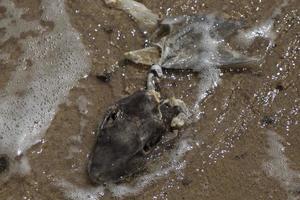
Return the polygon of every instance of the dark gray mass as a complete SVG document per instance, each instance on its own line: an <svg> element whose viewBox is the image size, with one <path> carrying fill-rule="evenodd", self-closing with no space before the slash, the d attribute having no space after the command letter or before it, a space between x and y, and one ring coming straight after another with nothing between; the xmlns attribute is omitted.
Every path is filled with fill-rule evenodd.
<svg viewBox="0 0 300 200"><path fill-rule="evenodd" d="M9 166L9 164L8 157L5 155L0 155L0 174L7 170Z"/></svg>
<svg viewBox="0 0 300 200"><path fill-rule="evenodd" d="M180 107L172 105L166 101L160 101L158 92L153 91L138 91L131 95L122 99L109 109L99 127L97 134L97 141L95 145L89 162L88 173L91 180L95 183L102 184L108 182L118 182L143 168L145 161L145 154L149 153L156 144L160 141L162 136L171 130L171 122L180 112Z"/></svg>

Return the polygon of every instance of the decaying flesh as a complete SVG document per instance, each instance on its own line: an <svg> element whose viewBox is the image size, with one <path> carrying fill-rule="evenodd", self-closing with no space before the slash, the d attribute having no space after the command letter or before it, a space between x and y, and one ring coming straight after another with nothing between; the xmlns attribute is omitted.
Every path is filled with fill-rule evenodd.
<svg viewBox="0 0 300 200"><path fill-rule="evenodd" d="M130 15L135 20L142 31L146 30L155 30L151 33L148 33L150 45L146 48L125 53L125 58L133 62L148 65L155 65L155 69L161 68L170 69L189 69L198 73L200 77L197 105L206 95L207 91L215 87L219 81L220 67L224 67L233 64L241 64L258 61L258 58L248 57L230 47L229 40L236 36L236 32L242 29L243 27L241 22L229 19L225 14L201 14L189 16L186 15L182 16L168 17L164 19L158 19L158 15L153 13L142 4L132 0L106 0L105 2L112 7L123 10ZM153 81L153 74L149 73L148 82L148 88L154 88ZM153 23L148 23L150 21Z"/></svg>
<svg viewBox="0 0 300 200"><path fill-rule="evenodd" d="M118 182L143 168L145 160L145 154L149 153L160 141L162 137L173 129L180 127L184 125L184 120L182 116L186 108L182 101L174 98L161 101L158 93L152 90L146 91L139 91L119 101L109 109L97 131L97 140L89 162L88 171L89 177L94 183L103 184L109 182Z"/></svg>
<svg viewBox="0 0 300 200"><path fill-rule="evenodd" d="M189 69L199 73L201 82L199 84L199 101L203 99L207 91L215 86L219 79L220 70L219 67L225 65L251 62L257 60L243 55L239 52L234 50L228 45L227 40L238 30L242 27L240 22L230 20L220 16L212 15L202 15L170 17L160 20L158 16L148 9L142 4L132 0L105 0L105 3L111 7L122 10L129 14L137 23L140 29L149 36L150 46L142 49L125 53L125 57L133 62L152 66L147 81L147 90L137 92L119 101L112 107L109 110L98 130L97 140L89 162L88 172L92 181L96 183L117 182L138 171L144 166L145 157L145 153L149 152L160 141L162 136L168 132L173 128L177 128L183 126L188 116L186 107L182 101L173 98L163 101L159 100L159 95L155 90L155 77L162 77L162 68L171 69Z"/></svg>
<svg viewBox="0 0 300 200"><path fill-rule="evenodd" d="M193 71L200 72L205 68L214 67L225 65L255 61L256 59L248 57L232 49L228 44L227 40L239 30L243 27L240 22L227 19L221 16L217 16L213 14L209 14L207 15L185 16L169 17L160 22L156 30L152 35L150 39L152 47L149 47L142 49L125 53L125 57L133 62L148 65L156 64L167 69L192 69ZM159 55L159 57L155 57L152 55ZM152 59L152 63L148 61Z"/></svg>

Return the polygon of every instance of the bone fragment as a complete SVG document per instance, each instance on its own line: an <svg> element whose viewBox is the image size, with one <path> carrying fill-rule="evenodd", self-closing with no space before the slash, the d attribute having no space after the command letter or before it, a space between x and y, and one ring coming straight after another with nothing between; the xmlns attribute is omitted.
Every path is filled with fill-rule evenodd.
<svg viewBox="0 0 300 200"><path fill-rule="evenodd" d="M159 47L148 47L146 48L133 51L127 52L124 54L125 58L137 64L152 65L158 63L160 58L160 52L158 48Z"/></svg>
<svg viewBox="0 0 300 200"><path fill-rule="evenodd" d="M172 119L171 126L173 128L179 128L183 127L186 123L189 123L189 118L191 115L191 114L185 103L181 100L173 97L169 99L169 104L172 106L178 106L181 110L181 111L177 116Z"/></svg>
<svg viewBox="0 0 300 200"><path fill-rule="evenodd" d="M149 96L155 97L154 98L157 103L161 102L160 101L160 93L155 91L156 90L148 90L147 92Z"/></svg>
<svg viewBox="0 0 300 200"><path fill-rule="evenodd" d="M185 122L185 118L186 118L184 114L185 113L180 113L180 114L172 119L171 126L173 128L180 128L184 126Z"/></svg>

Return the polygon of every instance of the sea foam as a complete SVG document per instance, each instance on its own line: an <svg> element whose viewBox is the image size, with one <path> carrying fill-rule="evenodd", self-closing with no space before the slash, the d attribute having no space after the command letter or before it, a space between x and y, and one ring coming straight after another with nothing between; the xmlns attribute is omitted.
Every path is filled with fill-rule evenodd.
<svg viewBox="0 0 300 200"><path fill-rule="evenodd" d="M41 1L41 8L43 9L42 20L54 22L54 26L53 30L49 32L45 32L38 21L27 22L21 19L22 14L25 10L16 9L11 1L7 0L3 0L0 4L6 8L8 12L14 12L19 11L21 14L14 13L11 17L15 24L7 22L4 40L2 37L1 43L10 38L19 36L15 30L23 30L19 27L27 27L31 30L38 31L40 35L34 38L30 37L18 41L21 43L23 53L17 63L16 69L5 87L1 92L0 101L0 152L8 155L12 158L21 154L40 140L50 124L54 116L57 111L58 105L64 101L70 89L74 87L79 79L85 76L89 71L90 66L86 51L80 40L80 36L70 24L68 15L65 10L63 0L53 0L49 1L45 0ZM25 60L31 60L32 66L28 67Z"/></svg>

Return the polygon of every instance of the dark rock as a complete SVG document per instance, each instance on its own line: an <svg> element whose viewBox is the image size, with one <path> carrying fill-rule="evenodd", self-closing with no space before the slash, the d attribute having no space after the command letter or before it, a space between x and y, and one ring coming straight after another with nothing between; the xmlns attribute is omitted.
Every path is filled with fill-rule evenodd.
<svg viewBox="0 0 300 200"><path fill-rule="evenodd" d="M9 166L9 164L8 157L5 155L0 155L0 174L7 170Z"/></svg>
<svg viewBox="0 0 300 200"><path fill-rule="evenodd" d="M111 73L105 72L102 74L96 75L96 78L101 81L107 83L111 81L111 77L112 77Z"/></svg>
<svg viewBox="0 0 300 200"><path fill-rule="evenodd" d="M276 87L276 89L280 91L284 90L284 86L280 84L277 84Z"/></svg>
<svg viewBox="0 0 300 200"><path fill-rule="evenodd" d="M261 120L261 124L264 125L270 125L274 124L275 120L274 117L270 116L264 116Z"/></svg>

